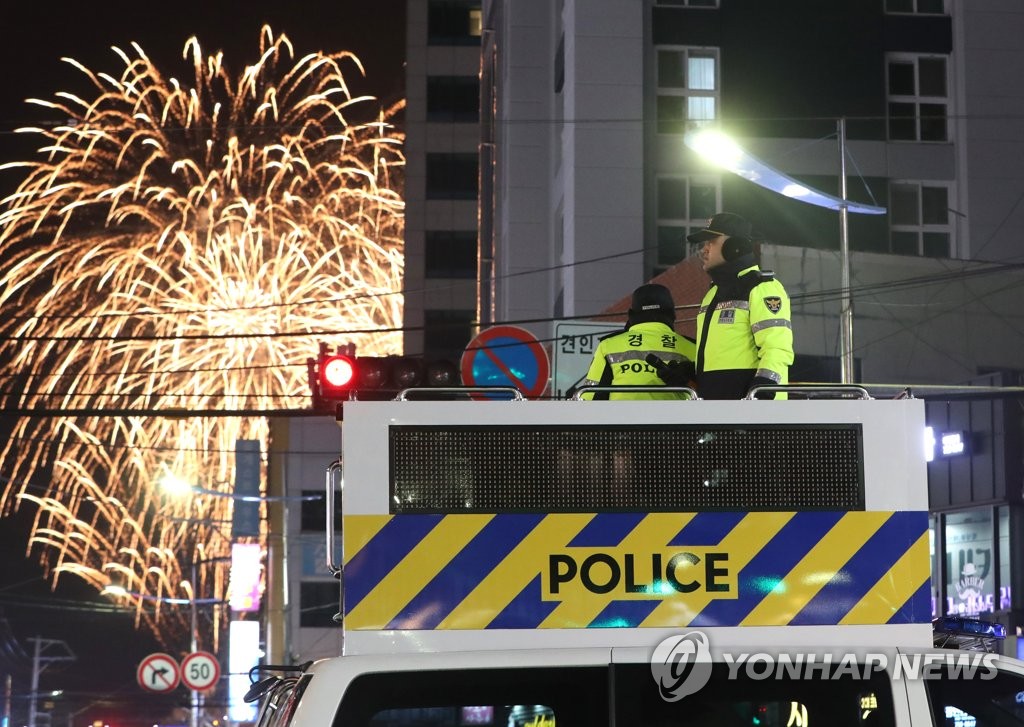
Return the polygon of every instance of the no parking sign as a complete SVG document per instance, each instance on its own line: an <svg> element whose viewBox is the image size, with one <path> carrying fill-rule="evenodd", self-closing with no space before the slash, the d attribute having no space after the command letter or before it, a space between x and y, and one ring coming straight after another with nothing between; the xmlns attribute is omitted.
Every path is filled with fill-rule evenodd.
<svg viewBox="0 0 1024 727"><path fill-rule="evenodd" d="M515 386L527 397L539 397L547 387L550 371L548 356L542 345L529 331L515 326L503 325L488 328L472 340L465 350L461 362L462 379L467 386Z"/></svg>

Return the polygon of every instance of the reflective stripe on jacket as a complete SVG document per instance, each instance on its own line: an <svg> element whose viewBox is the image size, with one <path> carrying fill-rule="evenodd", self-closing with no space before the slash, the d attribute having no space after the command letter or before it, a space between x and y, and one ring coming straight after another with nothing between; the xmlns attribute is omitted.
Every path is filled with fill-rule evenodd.
<svg viewBox="0 0 1024 727"><path fill-rule="evenodd" d="M699 395L706 399L740 399L746 395L755 377L763 377L780 384L788 384L788 369L794 360L790 300L782 284L769 273L762 273L756 265L739 272L734 284L713 285L703 299L697 318L697 349L696 366Z"/></svg>
<svg viewBox="0 0 1024 727"><path fill-rule="evenodd" d="M647 355L653 353L665 362L691 360L695 355L695 343L676 333L666 324L659 322L644 322L635 324L625 331L604 337L599 343L586 378L580 385L585 386L633 385L654 386L663 386L664 382L658 377L655 367L646 362ZM612 393L599 392L582 395L586 399L680 399L684 396L679 393L636 392Z"/></svg>

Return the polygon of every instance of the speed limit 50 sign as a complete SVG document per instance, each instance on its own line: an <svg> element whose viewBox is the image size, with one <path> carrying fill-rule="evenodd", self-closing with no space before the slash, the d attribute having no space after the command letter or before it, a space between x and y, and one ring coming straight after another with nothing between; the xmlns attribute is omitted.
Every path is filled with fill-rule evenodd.
<svg viewBox="0 0 1024 727"><path fill-rule="evenodd" d="M181 662L181 681L187 688L197 691L204 691L215 686L220 678L220 664L215 655L204 651L197 651L187 655Z"/></svg>

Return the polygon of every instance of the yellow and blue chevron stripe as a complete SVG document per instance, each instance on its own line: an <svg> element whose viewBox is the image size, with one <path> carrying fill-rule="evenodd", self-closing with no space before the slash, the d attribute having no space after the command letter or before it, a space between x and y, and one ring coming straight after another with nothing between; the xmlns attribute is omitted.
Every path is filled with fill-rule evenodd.
<svg viewBox="0 0 1024 727"><path fill-rule="evenodd" d="M852 512L807 511L803 512L749 512L550 514L358 515L344 517L344 605L346 629L488 629L885 624L927 623L931 620L927 512L856 511Z"/></svg>

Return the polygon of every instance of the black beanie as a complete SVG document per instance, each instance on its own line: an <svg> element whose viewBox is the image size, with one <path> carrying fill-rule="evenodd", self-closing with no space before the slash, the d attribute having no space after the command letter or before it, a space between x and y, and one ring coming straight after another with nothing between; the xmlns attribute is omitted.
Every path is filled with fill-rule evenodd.
<svg viewBox="0 0 1024 727"><path fill-rule="evenodd" d="M660 321L665 323L671 327L675 320L675 304L670 290L665 286L658 284L646 284L637 288L633 294L630 308L628 312L627 327L639 322Z"/></svg>
<svg viewBox="0 0 1024 727"><path fill-rule="evenodd" d="M630 309L630 313L660 312L674 317L675 311L675 305L671 293L667 287L659 284L646 284L637 288L633 293Z"/></svg>

